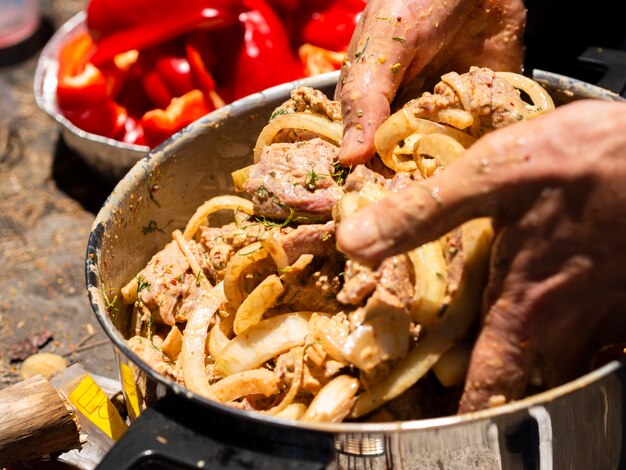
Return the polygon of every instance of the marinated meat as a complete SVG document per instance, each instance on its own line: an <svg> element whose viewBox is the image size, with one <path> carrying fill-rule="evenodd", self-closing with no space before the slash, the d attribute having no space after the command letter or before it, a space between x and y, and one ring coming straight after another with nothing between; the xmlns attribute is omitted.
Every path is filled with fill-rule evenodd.
<svg viewBox="0 0 626 470"><path fill-rule="evenodd" d="M299 87L291 91L291 98L273 112L272 117L278 115L299 112L311 112L328 117L331 121L342 122L340 103L329 99L321 91L308 87Z"/></svg>
<svg viewBox="0 0 626 470"><path fill-rule="evenodd" d="M460 75L453 72L442 77L442 81L435 86L433 94L426 92L422 96L407 103L405 109L417 117L435 121L441 121L439 113L444 110L451 109L458 109L470 112L476 121L469 130L472 135L478 137L492 130L510 125L523 119L537 111L537 110L523 101L518 91L506 81L495 76L495 71L485 68L472 67L468 73Z"/></svg>
<svg viewBox="0 0 626 470"><path fill-rule="evenodd" d="M167 244L164 249L157 253L138 276L140 280L138 291L139 307L145 317L151 318L156 322L173 326L176 322L174 311L179 298L183 296L183 282L185 274L189 268L189 263L175 241Z"/></svg>
<svg viewBox="0 0 626 470"><path fill-rule="evenodd" d="M283 248L288 256L290 264L294 263L302 254L310 254L316 257L326 257L336 252L335 245L335 223L331 221L324 224L320 224L302 225L294 229L283 232L279 239Z"/></svg>
<svg viewBox="0 0 626 470"><path fill-rule="evenodd" d="M233 254L242 248L257 241L264 236L266 232L270 229L261 223L253 221L245 221L241 223L233 223L220 227L201 227L201 242L206 248L207 255L200 264L203 269L208 272L213 280L217 282L223 279L226 268Z"/></svg>
<svg viewBox="0 0 626 470"><path fill-rule="evenodd" d="M333 177L338 151L337 147L319 138L293 143L275 143L264 148L259 162L251 168L249 178L243 186L244 191L252 195L256 215L276 220L287 220L300 223L310 223L330 220L333 206L341 198L343 191Z"/></svg>

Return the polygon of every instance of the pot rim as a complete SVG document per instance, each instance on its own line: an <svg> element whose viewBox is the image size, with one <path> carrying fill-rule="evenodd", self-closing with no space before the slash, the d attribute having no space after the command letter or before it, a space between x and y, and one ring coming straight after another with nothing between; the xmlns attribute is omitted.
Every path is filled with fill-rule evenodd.
<svg viewBox="0 0 626 470"><path fill-rule="evenodd" d="M106 309L103 295L100 288L98 257L104 234L109 224L113 223L113 215L117 209L113 195L116 199L131 193L151 171L172 155L169 149L200 133L204 129L237 114L253 108L255 104L288 96L290 90L298 86L309 86L316 88L333 85L338 80L339 72L324 74L279 85L238 100L199 119L152 150L129 171L119 182L98 213L91 229L86 254L85 271L89 300L97 318L113 345L152 379L165 386L176 394L183 396L200 405L231 414L235 417L252 420L264 424L294 429L336 434L347 433L382 433L425 430L467 424L511 414L561 398L583 388L612 374L623 366L621 362L616 360L565 384L520 400L493 408L464 414L419 420L385 422L379 423L318 423L300 422L268 416L261 413L241 410L211 401L189 390L170 379L157 373L128 348L125 341L113 324ZM533 77L540 82L574 89L583 96L607 99L620 99L618 95L596 86L561 75L542 71L535 71Z"/></svg>

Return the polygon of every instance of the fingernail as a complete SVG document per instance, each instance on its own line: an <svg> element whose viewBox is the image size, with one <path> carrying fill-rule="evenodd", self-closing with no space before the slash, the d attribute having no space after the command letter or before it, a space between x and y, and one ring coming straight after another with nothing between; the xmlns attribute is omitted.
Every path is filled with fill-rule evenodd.
<svg viewBox="0 0 626 470"><path fill-rule="evenodd" d="M350 127L344 136L339 155L340 162L345 165L354 165L367 162L372 156L374 151L373 146L373 142L366 141L363 130L356 127Z"/></svg>

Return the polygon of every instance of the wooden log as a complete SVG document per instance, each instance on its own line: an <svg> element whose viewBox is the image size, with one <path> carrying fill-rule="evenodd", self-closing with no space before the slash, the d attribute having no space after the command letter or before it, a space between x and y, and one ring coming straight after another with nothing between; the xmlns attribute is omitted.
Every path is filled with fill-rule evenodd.
<svg viewBox="0 0 626 470"><path fill-rule="evenodd" d="M64 400L50 383L41 376L36 376L0 391L0 468L14 462L22 461L46 455L51 453L64 451L80 447L81 443L75 411Z"/></svg>

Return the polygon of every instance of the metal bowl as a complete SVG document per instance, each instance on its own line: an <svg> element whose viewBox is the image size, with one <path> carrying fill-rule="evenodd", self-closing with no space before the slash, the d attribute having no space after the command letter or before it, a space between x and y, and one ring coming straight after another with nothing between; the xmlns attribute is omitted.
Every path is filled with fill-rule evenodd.
<svg viewBox="0 0 626 470"><path fill-rule="evenodd" d="M151 147L125 143L84 131L76 126L61 114L56 101L56 95L59 52L63 44L86 30L86 14L83 10L69 20L54 34L41 53L36 69L34 81L34 93L38 106L55 120L59 124L64 139L69 147L82 157L88 165L107 181L116 182L136 163L147 154Z"/></svg>
<svg viewBox="0 0 626 470"><path fill-rule="evenodd" d="M329 467L352 468L542 468L617 468L625 463L621 451L625 420L626 368L616 361L560 387L496 408L463 415L424 420L381 423L298 423L234 409L208 401L155 372L128 348L124 340L128 318L119 302L112 304L114 294L140 271L155 252L171 240L170 233L175 229L183 227L198 205L210 197L233 191L229 172L250 164L255 140L274 108L287 98L292 88L304 84L332 94L338 75L333 73L283 85L252 95L205 116L152 151L121 180L97 216L89 240L86 263L86 277L90 300L97 317L115 346L131 416L165 395L172 394L211 413L206 425L213 428L227 422L239 432L241 446L267 441L267 452L282 452L292 457L306 455L313 448L326 456ZM541 72L534 76L552 93L558 104L580 98L619 99L614 94L582 82L553 74ZM145 230L156 226L161 230Z"/></svg>

